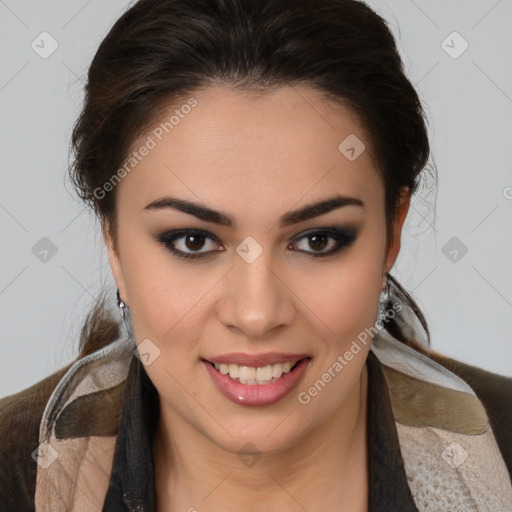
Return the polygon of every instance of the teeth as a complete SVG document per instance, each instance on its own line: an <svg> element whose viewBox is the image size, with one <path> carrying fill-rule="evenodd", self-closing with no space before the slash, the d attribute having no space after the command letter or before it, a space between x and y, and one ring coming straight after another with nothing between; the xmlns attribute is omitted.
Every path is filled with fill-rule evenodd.
<svg viewBox="0 0 512 512"><path fill-rule="evenodd" d="M240 381L251 381L255 380L256 376L257 369L253 367L240 366L238 372L238 377Z"/></svg>
<svg viewBox="0 0 512 512"><path fill-rule="evenodd" d="M280 362L279 364L276 364L272 365L272 377L274 378L278 378L282 375L283 371L283 366Z"/></svg>
<svg viewBox="0 0 512 512"><path fill-rule="evenodd" d="M256 380L261 381L271 381L273 372L272 365L268 365L264 367L258 367L256 371Z"/></svg>
<svg viewBox="0 0 512 512"><path fill-rule="evenodd" d="M229 367L229 373L230 377L235 378L237 378L239 374L239 368L238 366L234 364L230 364Z"/></svg>
<svg viewBox="0 0 512 512"><path fill-rule="evenodd" d="M223 364L214 363L215 368L223 375L228 375L234 380L236 380L243 384L250 385L263 385L268 383L281 377L283 373L289 373L297 361L280 363L259 367L255 367L239 366L235 364Z"/></svg>
<svg viewBox="0 0 512 512"><path fill-rule="evenodd" d="M291 369L295 363L291 362L285 362L287 363L283 363L283 371L284 373L288 373Z"/></svg>

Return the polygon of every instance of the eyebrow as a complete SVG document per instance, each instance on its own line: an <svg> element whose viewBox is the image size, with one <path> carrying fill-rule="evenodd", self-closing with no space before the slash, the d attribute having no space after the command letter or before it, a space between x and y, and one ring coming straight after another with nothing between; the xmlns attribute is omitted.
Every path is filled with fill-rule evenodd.
<svg viewBox="0 0 512 512"><path fill-rule="evenodd" d="M170 208L192 215L204 221L221 225L230 228L234 228L236 224L235 218L221 211L217 211L192 201L169 196L167 196L156 200L144 207L144 210L156 210ZM358 198L340 195L336 195L319 202L313 203L292 211L288 212L280 217L279 224L284 227L299 223L325 214L339 208L351 205L365 207L364 202Z"/></svg>

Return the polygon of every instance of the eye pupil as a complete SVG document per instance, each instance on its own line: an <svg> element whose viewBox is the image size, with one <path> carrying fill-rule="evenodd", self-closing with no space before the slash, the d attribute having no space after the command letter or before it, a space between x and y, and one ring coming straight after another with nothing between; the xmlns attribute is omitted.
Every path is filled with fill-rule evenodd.
<svg viewBox="0 0 512 512"><path fill-rule="evenodd" d="M201 249L204 244L204 236L195 234L190 234L186 236L186 244L187 248L192 250L197 249ZM199 242L201 239L202 243ZM192 240L191 244L189 242Z"/></svg>
<svg viewBox="0 0 512 512"><path fill-rule="evenodd" d="M322 234L314 234L309 236L309 239L311 247L316 250L320 250L324 249L327 243L327 241L328 237L326 235ZM321 239L321 241L318 240Z"/></svg>

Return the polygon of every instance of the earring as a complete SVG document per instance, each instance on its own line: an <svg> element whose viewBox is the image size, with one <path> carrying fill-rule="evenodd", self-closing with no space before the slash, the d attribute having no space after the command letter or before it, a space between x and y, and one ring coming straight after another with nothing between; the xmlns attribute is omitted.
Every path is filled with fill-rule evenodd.
<svg viewBox="0 0 512 512"><path fill-rule="evenodd" d="M135 347L135 343L131 324L131 320L129 308L127 304L121 299L119 290L118 288L116 293L117 297L117 302L118 306L121 310L122 320L128 334L128 339Z"/></svg>
<svg viewBox="0 0 512 512"><path fill-rule="evenodd" d="M383 278L383 285L379 301L378 314L377 323L381 325L386 316L386 309L389 303L390 297L390 282L388 278L388 273L386 272Z"/></svg>
<svg viewBox="0 0 512 512"><path fill-rule="evenodd" d="M119 289L117 289L117 302L118 306L121 310L121 312L123 319L124 320L126 316L125 313L126 307L127 307L124 301L121 299Z"/></svg>

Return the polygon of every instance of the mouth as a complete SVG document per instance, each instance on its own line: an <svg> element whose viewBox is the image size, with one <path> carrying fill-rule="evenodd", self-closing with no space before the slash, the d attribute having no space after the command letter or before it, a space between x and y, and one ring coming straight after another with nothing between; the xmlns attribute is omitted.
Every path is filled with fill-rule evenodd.
<svg viewBox="0 0 512 512"><path fill-rule="evenodd" d="M202 359L202 362L218 390L227 398L236 404L253 406L270 405L284 398L298 385L312 358L308 356L303 357L289 356L278 357L284 362L276 362L259 366L247 366L230 362L213 361ZM291 360L283 360L287 358Z"/></svg>
<svg viewBox="0 0 512 512"><path fill-rule="evenodd" d="M283 375L294 371L302 360L306 359L311 360L310 356L294 361L287 361L283 363L276 363L263 366L245 366L232 363L228 364L224 363L215 363L207 360L203 360L210 364L220 373L227 376L234 381L244 385L266 385L280 379Z"/></svg>

